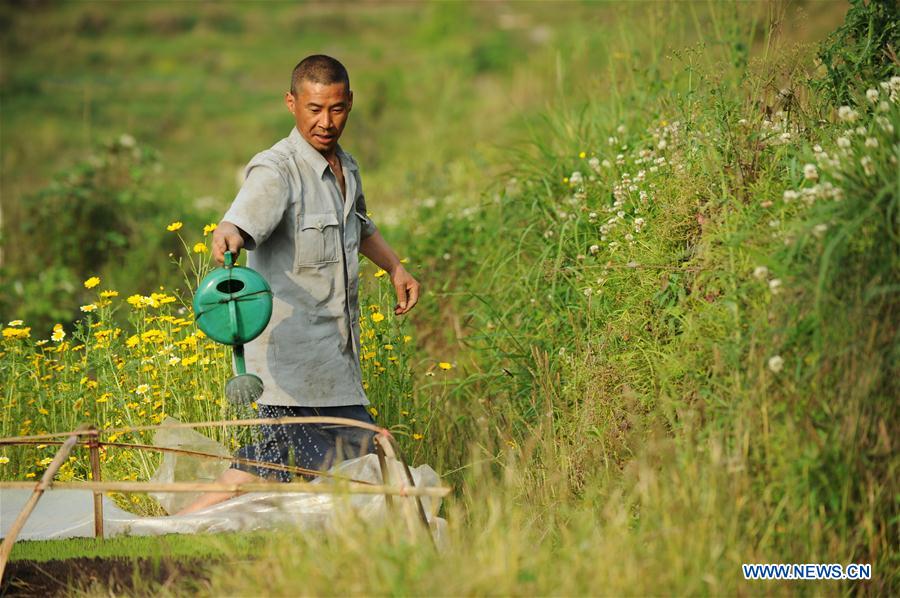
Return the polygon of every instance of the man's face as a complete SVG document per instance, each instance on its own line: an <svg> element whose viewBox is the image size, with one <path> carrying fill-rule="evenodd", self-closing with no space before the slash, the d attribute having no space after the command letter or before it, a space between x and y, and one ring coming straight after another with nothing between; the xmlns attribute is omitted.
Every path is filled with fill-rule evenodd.
<svg viewBox="0 0 900 598"><path fill-rule="evenodd" d="M284 98L289 109L294 116L297 129L310 145L323 154L329 154L333 152L346 123L352 106L352 92L343 83L323 84L304 80L299 83L295 97L289 90Z"/></svg>

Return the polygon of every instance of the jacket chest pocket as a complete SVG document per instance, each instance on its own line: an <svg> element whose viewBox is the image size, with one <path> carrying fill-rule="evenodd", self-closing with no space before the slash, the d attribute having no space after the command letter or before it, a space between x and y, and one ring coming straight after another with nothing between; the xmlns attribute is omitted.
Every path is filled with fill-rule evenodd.
<svg viewBox="0 0 900 598"><path fill-rule="evenodd" d="M308 213L299 215L296 236L296 246L295 269L330 263L335 263L339 261L340 228L337 216L333 213Z"/></svg>

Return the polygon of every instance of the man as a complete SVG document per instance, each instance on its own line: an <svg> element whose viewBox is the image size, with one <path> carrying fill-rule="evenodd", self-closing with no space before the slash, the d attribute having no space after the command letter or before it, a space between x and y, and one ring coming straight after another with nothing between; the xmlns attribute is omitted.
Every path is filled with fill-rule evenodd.
<svg viewBox="0 0 900 598"><path fill-rule="evenodd" d="M247 370L262 377L265 391L258 401L260 418L321 415L345 417L371 423L361 377L359 358L358 251L389 273L399 299L393 313L398 316L410 312L419 298L419 283L407 272L368 215L357 162L337 144L352 109L353 97L346 69L335 59L322 55L308 56L295 67L285 102L296 123L289 136L257 155L248 163L244 184L213 235L212 256L222 265L225 251L251 250L247 265L265 276L274 291L272 319L264 332L244 348ZM261 443L239 449L238 456L254 460L296 465L315 470L327 469L336 458L357 456L372 451L372 433L356 428L309 424L260 427ZM237 464L220 476L219 482L233 484L259 481L263 477L290 480L289 473ZM178 514L192 513L234 496L228 493L206 493Z"/></svg>

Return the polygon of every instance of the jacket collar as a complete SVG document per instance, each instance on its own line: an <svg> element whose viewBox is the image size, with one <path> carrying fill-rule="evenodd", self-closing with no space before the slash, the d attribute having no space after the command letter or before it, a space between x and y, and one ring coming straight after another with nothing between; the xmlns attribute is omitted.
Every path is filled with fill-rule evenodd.
<svg viewBox="0 0 900 598"><path fill-rule="evenodd" d="M329 168L329 164L322 154L312 146L309 143L299 132L295 125L288 137L291 142L303 158L312 166L314 170L320 177L324 177ZM336 154L340 160L342 168L354 171L359 169L354 159L349 156L338 143L336 150Z"/></svg>

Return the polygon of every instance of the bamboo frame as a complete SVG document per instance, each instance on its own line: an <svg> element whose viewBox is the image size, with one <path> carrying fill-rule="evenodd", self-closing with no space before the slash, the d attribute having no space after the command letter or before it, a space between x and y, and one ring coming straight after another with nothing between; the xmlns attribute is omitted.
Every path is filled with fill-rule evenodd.
<svg viewBox="0 0 900 598"><path fill-rule="evenodd" d="M409 466L400 454L396 440L387 429L353 419L319 416L307 417L265 418L165 424L101 430L84 423L72 432L0 438L0 445L17 445L45 443L61 446L39 482L0 482L0 488L18 488L33 489L33 493L0 545L0 580L3 575L13 544L44 491L51 489L87 489L93 491L95 536L103 538L102 492L107 491L143 493L148 492L295 492L315 494L383 494L390 509L394 507L392 496L409 497L416 502L419 518L411 511L409 502L403 501L403 514L412 535L421 524L426 531L430 531L420 496L444 497L451 492L449 487L416 488ZM375 444L384 483L380 485L345 478L314 470L187 450L136 444L105 442L99 440L101 434L115 434L164 429L190 429L208 427L246 426L263 424L282 425L293 423L312 423L342 425L366 429L376 433ZM101 480L99 450L101 446L126 447L256 464L264 467L332 477L337 484L313 484L308 482L228 484L206 483L105 482ZM71 452L80 443L85 444L89 450L93 481L53 482L54 477ZM386 457L390 457L402 467L407 481L399 474L398 485L390 485L394 476L390 471Z"/></svg>

